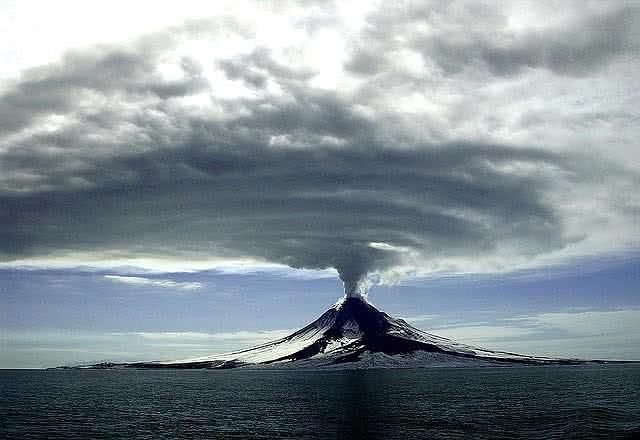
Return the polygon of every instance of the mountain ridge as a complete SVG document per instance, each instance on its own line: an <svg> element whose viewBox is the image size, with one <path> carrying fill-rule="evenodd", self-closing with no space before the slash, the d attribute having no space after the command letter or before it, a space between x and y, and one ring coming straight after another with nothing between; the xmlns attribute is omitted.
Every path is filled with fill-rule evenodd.
<svg viewBox="0 0 640 440"><path fill-rule="evenodd" d="M178 360L122 363L106 362L74 368L166 368L189 369L203 368L212 369L243 368L411 368L446 366L490 366L516 364L543 365L552 364L578 364L588 362L610 362L523 355L509 352L491 350L459 343L415 328L402 319L393 317L379 310L365 299L357 296L345 296L314 321L285 337L253 347L223 354Z"/></svg>

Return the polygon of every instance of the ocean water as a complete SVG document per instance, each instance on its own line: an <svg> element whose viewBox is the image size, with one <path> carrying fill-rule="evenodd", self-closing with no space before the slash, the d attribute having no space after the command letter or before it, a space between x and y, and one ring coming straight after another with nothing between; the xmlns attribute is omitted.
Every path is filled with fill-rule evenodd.
<svg viewBox="0 0 640 440"><path fill-rule="evenodd" d="M265 439L368 438L391 439L457 438L516 439L640 438L640 365L568 366L347 371L137 370L32 371L22 370L0 370L0 438L129 438L152 439L198 438Z"/></svg>

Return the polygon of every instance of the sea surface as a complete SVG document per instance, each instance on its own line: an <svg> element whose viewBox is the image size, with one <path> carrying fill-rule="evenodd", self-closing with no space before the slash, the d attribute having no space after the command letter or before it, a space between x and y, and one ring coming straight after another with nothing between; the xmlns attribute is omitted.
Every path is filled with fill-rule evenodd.
<svg viewBox="0 0 640 440"><path fill-rule="evenodd" d="M0 370L0 438L28 439L33 438L132 438L147 439L206 438L256 439L377 438L381 439L518 438L560 439L603 438L640 438L640 365L618 365L548 366L541 367L449 368L405 370L333 371L215 370Z"/></svg>

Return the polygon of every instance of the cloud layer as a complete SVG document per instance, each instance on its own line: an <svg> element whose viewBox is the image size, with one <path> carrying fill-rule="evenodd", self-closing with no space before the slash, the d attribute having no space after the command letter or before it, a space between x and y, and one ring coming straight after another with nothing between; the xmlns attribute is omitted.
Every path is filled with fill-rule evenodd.
<svg viewBox="0 0 640 440"><path fill-rule="evenodd" d="M438 335L471 344L487 346L519 352L560 356L574 356L581 358L638 359L637 347L640 336L640 311L636 309L623 309L619 310L593 310L578 312L550 312L504 319L492 324L488 323L464 324L441 327L427 330Z"/></svg>
<svg viewBox="0 0 640 440"><path fill-rule="evenodd" d="M131 276L105 275L104 278L110 281L136 286L147 287L156 287L169 289L188 290L192 290L201 289L204 285L198 282L179 282L168 279L155 279L143 277Z"/></svg>
<svg viewBox="0 0 640 440"><path fill-rule="evenodd" d="M578 256L615 252L637 244L639 158L635 146L639 118L633 99L638 69L638 9L625 3L566 3L553 20L543 20L546 5L531 9L527 16L517 2L498 8L493 3L435 2L363 8L325 3L307 6L260 5L264 18L259 24L240 14L190 22L123 44L67 52L57 63L33 68L3 85L0 108L0 257L5 261L33 261L68 255L70 264L78 264L78 253L93 258L159 258L192 261L252 261L315 269L336 268L348 293L357 293L368 273L387 281L411 273L514 270Z"/></svg>

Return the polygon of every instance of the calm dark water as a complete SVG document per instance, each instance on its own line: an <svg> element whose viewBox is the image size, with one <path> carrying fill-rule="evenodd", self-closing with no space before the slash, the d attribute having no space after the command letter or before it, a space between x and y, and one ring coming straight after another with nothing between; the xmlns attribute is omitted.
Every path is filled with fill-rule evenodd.
<svg viewBox="0 0 640 440"><path fill-rule="evenodd" d="M607 365L603 366L570 366L358 371L142 371L42 371L0 370L0 438L33 438L235 438L240 439L263 438L369 438L392 439L429 438L640 438L640 365Z"/></svg>

